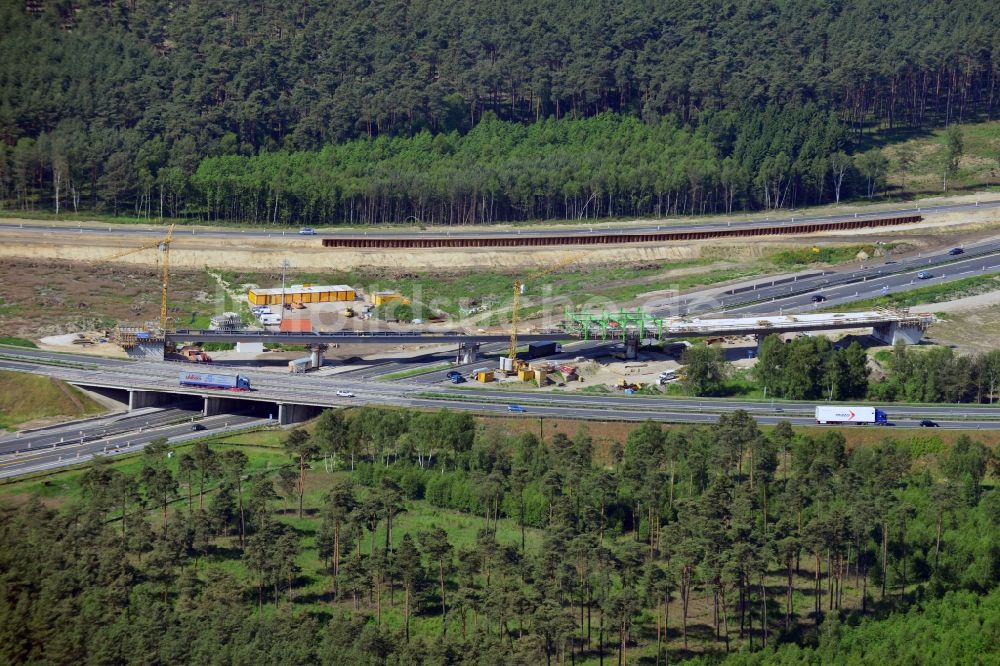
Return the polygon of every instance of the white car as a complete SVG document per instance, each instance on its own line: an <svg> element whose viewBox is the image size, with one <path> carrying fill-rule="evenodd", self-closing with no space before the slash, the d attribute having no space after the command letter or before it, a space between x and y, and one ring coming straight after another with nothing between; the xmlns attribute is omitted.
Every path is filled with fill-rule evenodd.
<svg viewBox="0 0 1000 666"><path fill-rule="evenodd" d="M352 392L344 390L336 390L336 396L340 397L351 398L355 397L355 394Z"/></svg>
<svg viewBox="0 0 1000 666"><path fill-rule="evenodd" d="M306 227L300 229L298 233L301 235L316 235L316 231L312 228Z"/></svg>

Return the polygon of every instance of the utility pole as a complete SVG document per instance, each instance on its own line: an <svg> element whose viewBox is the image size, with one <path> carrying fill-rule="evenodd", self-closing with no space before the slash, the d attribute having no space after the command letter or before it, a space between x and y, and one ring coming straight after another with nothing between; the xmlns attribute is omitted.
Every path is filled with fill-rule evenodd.
<svg viewBox="0 0 1000 666"><path fill-rule="evenodd" d="M285 302L285 278L287 269L291 266L287 258L283 260L281 265L282 271L282 277L281 300L281 304L282 310L284 310Z"/></svg>

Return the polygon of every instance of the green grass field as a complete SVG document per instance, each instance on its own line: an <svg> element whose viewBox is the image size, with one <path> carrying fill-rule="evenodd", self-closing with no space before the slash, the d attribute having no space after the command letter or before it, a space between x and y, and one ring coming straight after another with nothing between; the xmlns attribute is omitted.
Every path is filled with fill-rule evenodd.
<svg viewBox="0 0 1000 666"><path fill-rule="evenodd" d="M378 380L385 381L391 381L408 378L447 369L453 365L449 362L444 362L429 366L423 366L411 369L388 374L377 377Z"/></svg>
<svg viewBox="0 0 1000 666"><path fill-rule="evenodd" d="M890 161L890 169L887 180L894 196L906 197L942 194L944 182L945 129L939 128L929 132L900 129L879 131L867 137L860 148L881 147ZM963 153L957 174L948 178L947 190L952 192L975 189L1000 187L1000 122L960 124L963 142Z"/></svg>
<svg viewBox="0 0 1000 666"><path fill-rule="evenodd" d="M63 382L46 377L0 370L0 428L11 430L37 419L49 417L59 417L78 418L101 413L105 408L75 388L68 385Z"/></svg>
<svg viewBox="0 0 1000 666"><path fill-rule="evenodd" d="M0 345L5 345L29 348L37 348L37 345L33 342L24 338L9 336L0 336Z"/></svg>

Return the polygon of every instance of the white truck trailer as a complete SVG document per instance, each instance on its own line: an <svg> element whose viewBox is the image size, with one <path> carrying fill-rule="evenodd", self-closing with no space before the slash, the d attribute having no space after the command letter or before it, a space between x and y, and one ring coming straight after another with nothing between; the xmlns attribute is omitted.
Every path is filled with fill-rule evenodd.
<svg viewBox="0 0 1000 666"><path fill-rule="evenodd" d="M872 407L850 406L831 405L829 406L816 406L815 411L815 419L818 424L888 425L887 413L880 409Z"/></svg>

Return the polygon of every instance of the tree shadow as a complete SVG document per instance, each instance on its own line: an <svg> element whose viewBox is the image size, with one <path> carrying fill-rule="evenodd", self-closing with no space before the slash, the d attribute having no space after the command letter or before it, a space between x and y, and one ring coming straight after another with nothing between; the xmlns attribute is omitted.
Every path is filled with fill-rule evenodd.
<svg viewBox="0 0 1000 666"><path fill-rule="evenodd" d="M334 604L334 596L331 590L327 590L322 592L312 592L295 595L295 602L305 604ZM344 600L343 595L340 600L342 603ZM350 602L350 598L348 597L347 601Z"/></svg>
<svg viewBox="0 0 1000 666"><path fill-rule="evenodd" d="M932 129L927 127L915 127L905 126L888 129L879 129L871 127L866 127L866 132L860 136L854 135L854 153L863 152L876 148L882 148L915 139L927 138L933 135Z"/></svg>

